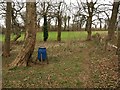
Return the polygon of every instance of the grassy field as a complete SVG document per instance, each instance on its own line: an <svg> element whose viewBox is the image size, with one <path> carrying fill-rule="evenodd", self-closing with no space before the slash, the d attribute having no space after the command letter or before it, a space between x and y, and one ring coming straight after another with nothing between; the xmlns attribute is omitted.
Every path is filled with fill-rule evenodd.
<svg viewBox="0 0 120 90"><path fill-rule="evenodd" d="M97 44L93 41L83 41L86 37L86 33L84 32L74 32L74 35L72 32L63 32L62 35L62 39L66 41L62 42L55 42L52 40L56 40L55 35L56 37L56 32L50 32L50 37L52 38L48 40L50 41L43 43L45 42L36 42L35 50L33 54L33 60L34 62L37 56L37 51L40 46L44 46L47 48L47 52L49 63L47 65L45 61L43 66L39 63L41 62L37 62L37 64L32 64L31 62L29 67L25 67L15 68L12 70L7 70L9 69L8 65L13 61L21 49L22 44L18 44L12 45L11 57L2 59L3 67L3 84L2 84L4 88L98 88L96 87L103 88L115 88L117 85L117 79L118 81L117 72L117 58L115 54L115 50L111 49L107 51L104 51L103 46ZM38 32L37 38L37 41L42 40L38 38L38 36L42 38L42 34ZM68 33L70 38L67 37ZM79 38L76 38L78 34Z"/></svg>
<svg viewBox="0 0 120 90"><path fill-rule="evenodd" d="M86 31L81 31L79 32L62 32L61 37L63 41L68 40L72 40L81 39L81 40L85 39L87 35ZM48 41L53 41L57 39L57 32L49 32L49 36ZM36 39L37 37L37 41L39 41L43 40L43 33L42 32L38 32L37 35ZM105 31L94 31L93 34L95 34L97 32L101 34L103 34L107 32ZM5 38L4 35L0 34L0 41L4 41ZM24 33L22 33L20 38L17 40L23 40L24 38ZM16 36L12 34L11 36L11 40Z"/></svg>

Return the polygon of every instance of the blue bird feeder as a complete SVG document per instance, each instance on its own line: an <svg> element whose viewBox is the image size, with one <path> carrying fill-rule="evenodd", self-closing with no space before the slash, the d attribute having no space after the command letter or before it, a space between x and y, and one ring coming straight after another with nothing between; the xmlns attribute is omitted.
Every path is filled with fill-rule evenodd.
<svg viewBox="0 0 120 90"><path fill-rule="evenodd" d="M38 49L38 60L42 61L41 60L41 58L44 62L47 58L47 53L46 48L42 47Z"/></svg>

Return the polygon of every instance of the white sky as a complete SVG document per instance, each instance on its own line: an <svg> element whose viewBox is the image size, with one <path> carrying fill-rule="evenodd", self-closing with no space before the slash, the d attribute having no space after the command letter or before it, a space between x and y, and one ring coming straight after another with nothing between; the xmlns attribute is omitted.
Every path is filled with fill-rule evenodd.
<svg viewBox="0 0 120 90"><path fill-rule="evenodd" d="M101 2L102 4L108 4L113 2L113 0L98 0L98 2L97 3L100 4ZM77 0L64 0L69 5L71 1L71 3L74 3L75 5L77 5L77 2L76 2ZM0 15L0 25L4 25L5 20L1 17L1 15ZM14 0L14 1L20 1L20 2L22 1L22 2L25 2L26 0ZM58 3L59 1L63 1L63 0L51 0L51 1L57 1ZM41 0L41 1L50 1L50 0ZM81 0L82 2L85 2L86 0ZM33 1L33 0L29 0L29 1ZM93 0L93 2L97 0ZM91 1L91 0L88 0L88 1ZM75 12L75 10L73 12ZM2 1L2 0L1 0ZM9 0L8 1L9 1ZM78 0L79 1L79 0ZM116 0L117 1L117 0Z"/></svg>

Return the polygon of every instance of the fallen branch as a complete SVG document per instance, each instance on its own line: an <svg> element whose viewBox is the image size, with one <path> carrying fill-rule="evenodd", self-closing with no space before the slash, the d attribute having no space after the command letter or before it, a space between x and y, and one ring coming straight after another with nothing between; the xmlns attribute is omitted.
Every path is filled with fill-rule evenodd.
<svg viewBox="0 0 120 90"><path fill-rule="evenodd" d="M118 48L118 47L110 43L108 43L108 46L112 47L116 49Z"/></svg>

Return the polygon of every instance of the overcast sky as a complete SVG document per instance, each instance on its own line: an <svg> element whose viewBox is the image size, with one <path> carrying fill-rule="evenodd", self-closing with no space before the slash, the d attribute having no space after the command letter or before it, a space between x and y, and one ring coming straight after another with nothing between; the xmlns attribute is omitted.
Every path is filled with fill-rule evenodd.
<svg viewBox="0 0 120 90"><path fill-rule="evenodd" d="M113 0L98 0L98 2L97 3L99 4L102 3L102 4L109 4L109 3L113 3ZM74 3L75 5L77 5L77 2L76 2L77 0L64 0L69 5L71 1L71 3ZM1 17L1 15L0 15L0 25L4 25L4 19ZM14 0L14 1L18 1L21 2L22 1L22 2L25 2L26 0ZM51 1L57 1L58 3L59 1L63 1L63 0L51 0ZM50 1L50 0L41 0L41 1ZM81 0L82 2L85 2L86 0ZM33 1L33 0L29 0L29 1ZM93 2L97 0L93 0ZM91 1L91 0L88 0L88 1ZM2 0L0 2L1 2ZM9 1L9 0L8 0ZM78 0L79 1L79 0ZM74 10L75 11L75 10ZM1 12L1 11L0 11Z"/></svg>

